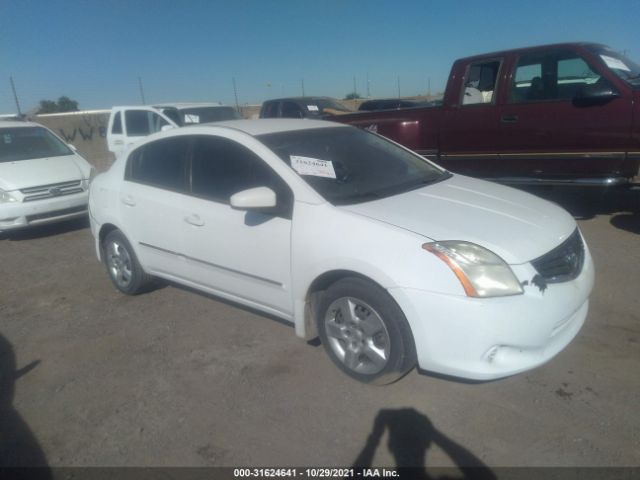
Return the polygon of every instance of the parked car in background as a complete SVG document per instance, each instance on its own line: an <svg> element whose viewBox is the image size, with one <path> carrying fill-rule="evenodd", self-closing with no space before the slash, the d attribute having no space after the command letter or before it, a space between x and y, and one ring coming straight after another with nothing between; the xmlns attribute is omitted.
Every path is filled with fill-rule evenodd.
<svg viewBox="0 0 640 480"><path fill-rule="evenodd" d="M163 130L202 123L217 121L239 119L240 115L234 108L216 103L165 103L152 106L117 106L112 108L108 123L107 136L108 150L118 155L128 147L148 135Z"/></svg>
<svg viewBox="0 0 640 480"><path fill-rule="evenodd" d="M8 231L41 224L65 220L86 215L87 211L89 183L93 173L93 167L71 147L51 131L39 124L19 121L0 121L0 231Z"/></svg>
<svg viewBox="0 0 640 480"><path fill-rule="evenodd" d="M262 105L259 116L261 118L305 118L320 119L330 117L334 115L341 114L350 113L351 111L335 99L328 97L291 97L265 101Z"/></svg>
<svg viewBox="0 0 640 480"><path fill-rule="evenodd" d="M640 163L640 66L606 46L590 43L567 43L496 52L460 59L453 64L441 107L358 113L336 116L335 120L375 131L432 159L452 171L512 184L602 186L624 184L637 175Z"/></svg>
<svg viewBox="0 0 640 480"><path fill-rule="evenodd" d="M369 111L388 110L406 108L413 108L437 106L441 105L442 102L438 100L426 101L396 98L389 98L387 99L374 99L365 101L358 107L358 111Z"/></svg>
<svg viewBox="0 0 640 480"><path fill-rule="evenodd" d="M155 275L274 315L294 324L296 335L308 339L319 335L330 358L349 376L364 382L390 383L417 365L426 370L470 379L493 379L528 370L549 360L571 341L584 323L595 274L589 251L572 217L559 207L534 196L503 186L454 174L376 134L336 123L311 120L238 120L171 130L148 136L93 181L90 197L91 226L98 258L102 260L115 287L127 295L143 291Z"/></svg>

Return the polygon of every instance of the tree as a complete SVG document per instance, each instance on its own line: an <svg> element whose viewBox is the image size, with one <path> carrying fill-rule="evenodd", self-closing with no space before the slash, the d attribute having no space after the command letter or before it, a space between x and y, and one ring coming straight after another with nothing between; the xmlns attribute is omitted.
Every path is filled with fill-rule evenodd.
<svg viewBox="0 0 640 480"><path fill-rule="evenodd" d="M57 101L47 100L41 100L39 108L37 113L40 114L51 113L55 113L77 111L79 110L77 101L73 100L66 96L61 96Z"/></svg>
<svg viewBox="0 0 640 480"><path fill-rule="evenodd" d="M357 92L353 92L348 94L347 94L344 99L347 100L351 100L363 98Z"/></svg>

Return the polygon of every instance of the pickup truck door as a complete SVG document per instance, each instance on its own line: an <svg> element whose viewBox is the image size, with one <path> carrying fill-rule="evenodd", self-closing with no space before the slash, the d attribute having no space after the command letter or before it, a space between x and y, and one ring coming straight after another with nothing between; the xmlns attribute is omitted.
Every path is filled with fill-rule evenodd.
<svg viewBox="0 0 640 480"><path fill-rule="evenodd" d="M595 62L591 62L575 51L564 49L549 49L522 54L512 61L504 104L499 107L500 134L495 138L501 167L492 174L497 177L508 177L512 181L530 182L531 177L548 181L571 181L599 183L606 178L614 179L620 177L626 153L631 147L632 99L625 93L616 89L607 78L607 72ZM582 105L576 102L576 96L586 88L611 88L620 96L603 101Z"/></svg>
<svg viewBox="0 0 640 480"><path fill-rule="evenodd" d="M107 139L108 149L117 156L129 146L137 142L142 138L152 133L170 128L174 128L178 126L173 120L154 108L150 107L114 107L111 112L107 134Z"/></svg>
<svg viewBox="0 0 640 480"><path fill-rule="evenodd" d="M454 65L452 73L454 78L449 87L443 110L440 134L440 163L445 167L457 173L478 176L478 172L494 171L498 157L494 142L500 131L497 104L500 85L499 79L503 69L504 57L484 59L467 64Z"/></svg>

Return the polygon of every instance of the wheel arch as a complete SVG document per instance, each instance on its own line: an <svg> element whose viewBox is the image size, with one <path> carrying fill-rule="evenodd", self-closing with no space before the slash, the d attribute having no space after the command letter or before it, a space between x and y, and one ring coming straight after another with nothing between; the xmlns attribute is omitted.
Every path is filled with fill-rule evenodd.
<svg viewBox="0 0 640 480"><path fill-rule="evenodd" d="M308 341L316 339L318 335L315 319L316 310L323 293L329 286L342 279L355 277L370 282L382 289L386 290L384 286L370 277L361 273L347 269L333 269L325 272L319 275L312 281L307 289L304 299L304 312L301 321L296 321L296 333L301 337Z"/></svg>

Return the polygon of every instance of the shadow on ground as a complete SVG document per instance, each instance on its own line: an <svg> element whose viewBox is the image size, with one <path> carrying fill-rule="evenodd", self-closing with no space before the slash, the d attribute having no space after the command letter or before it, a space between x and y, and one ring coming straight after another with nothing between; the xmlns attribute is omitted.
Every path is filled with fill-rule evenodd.
<svg viewBox="0 0 640 480"><path fill-rule="evenodd" d="M18 241L35 239L58 235L90 227L88 217L83 217L75 219L59 222L31 227L13 231L7 231L0 233L0 240Z"/></svg>
<svg viewBox="0 0 640 480"><path fill-rule="evenodd" d="M596 215L609 214L627 214L632 213L636 215L640 214L640 188L633 189L626 187L610 187L606 188L590 187L529 187L524 190L558 204L567 210L575 217L588 219Z"/></svg>
<svg viewBox="0 0 640 480"><path fill-rule="evenodd" d="M359 469L371 467L375 453L379 446L385 432L387 433L387 446L393 456L397 469L410 469L409 473L411 478L428 480L463 479L469 478L490 480L498 478L482 461L469 451L436 429L427 417L412 408L404 409L384 409L379 411L374 421L372 432L370 433L362 450L353 463L353 467ZM445 469L441 468L428 472L427 453L434 446L439 447L451 460L462 476L455 476L455 469ZM441 475L435 472L439 470L446 472Z"/></svg>
<svg viewBox="0 0 640 480"><path fill-rule="evenodd" d="M40 467L32 472L34 478L43 479L50 479L51 475L45 455L38 442L26 423L13 406L15 383L19 378L37 367L40 361L36 360L18 370L16 366L16 357L12 345L4 336L0 335L0 469L14 467Z"/></svg>

